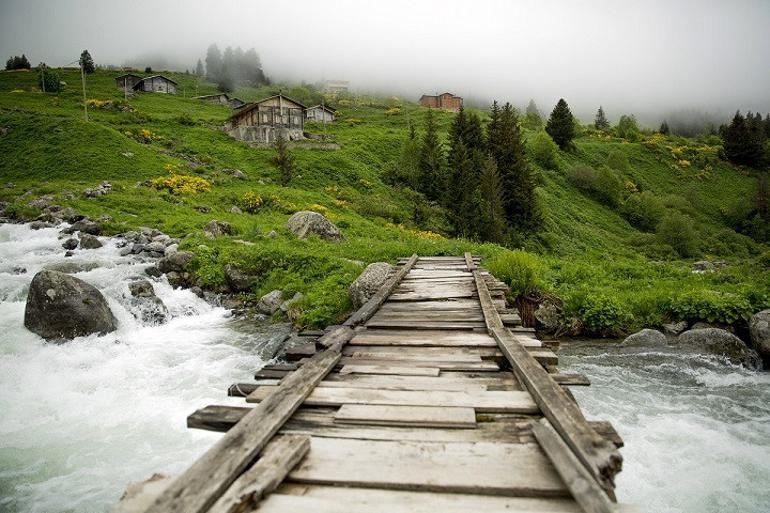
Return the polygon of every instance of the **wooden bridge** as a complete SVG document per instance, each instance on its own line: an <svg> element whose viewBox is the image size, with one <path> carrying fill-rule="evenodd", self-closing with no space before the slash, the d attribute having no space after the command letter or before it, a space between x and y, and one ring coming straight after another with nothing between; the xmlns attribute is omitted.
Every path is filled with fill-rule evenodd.
<svg viewBox="0 0 770 513"><path fill-rule="evenodd" d="M342 325L327 329L312 343L291 353L298 363L273 365L257 372L257 383L233 385L230 391L255 407L208 406L190 415L188 426L227 432L222 439L166 488L147 511L188 513L257 511L261 513L400 512L600 512L627 511L615 503L613 477L621 469L620 439L607 422L587 422L566 386L589 384L583 376L558 374L556 354L535 338L534 330L521 327L518 315L505 307L505 285L478 267L478 259L466 254L460 257L404 258L394 274L369 301Z"/></svg>

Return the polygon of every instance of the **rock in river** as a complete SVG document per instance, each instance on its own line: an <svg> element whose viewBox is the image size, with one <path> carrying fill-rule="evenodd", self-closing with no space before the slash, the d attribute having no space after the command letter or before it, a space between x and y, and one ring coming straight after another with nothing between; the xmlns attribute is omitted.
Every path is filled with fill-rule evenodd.
<svg viewBox="0 0 770 513"><path fill-rule="evenodd" d="M749 326L751 341L752 345L766 363L770 364L770 309L766 309L755 314L750 318Z"/></svg>
<svg viewBox="0 0 770 513"><path fill-rule="evenodd" d="M117 323L103 295L93 286L79 279L57 271L44 270L36 274L31 283L26 305L24 321L24 326L49 341L60 341L95 333L104 334L115 330Z"/></svg>
<svg viewBox="0 0 770 513"><path fill-rule="evenodd" d="M624 345L636 345L655 346L666 345L667 340L664 334L659 331L651 329L644 329L627 337L623 342Z"/></svg>
<svg viewBox="0 0 770 513"><path fill-rule="evenodd" d="M761 362L756 352L748 347L741 339L728 331L717 328L704 328L702 329L692 329L683 333L677 338L677 342L681 345L690 345L697 349L702 349L709 353L725 356L732 362L737 364L741 364L748 368L753 369L761 368Z"/></svg>

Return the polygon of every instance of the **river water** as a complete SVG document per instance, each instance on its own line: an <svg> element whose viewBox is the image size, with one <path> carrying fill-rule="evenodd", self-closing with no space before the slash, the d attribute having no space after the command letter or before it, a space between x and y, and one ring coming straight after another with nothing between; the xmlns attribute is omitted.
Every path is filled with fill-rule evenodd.
<svg viewBox="0 0 770 513"><path fill-rule="evenodd" d="M642 511L661 513L766 513L770 511L770 372L757 373L727 364L719 359L695 354L640 347L628 348L610 347L607 342L571 344L561 349L560 360L562 371L584 373L592 380L591 387L571 387L589 419L610 420L627 445L621 450L624 457L624 467L617 480L619 501L638 505Z"/></svg>
<svg viewBox="0 0 770 513"><path fill-rule="evenodd" d="M64 258L57 229L30 230L26 225L0 224L0 512L103 512L118 500L128 482L146 479L155 472L178 474L221 435L186 428L186 415L207 404L242 404L242 400L225 397L229 384L249 379L263 363L259 356L260 333L243 331L246 323L234 321L226 309L215 308L188 291L172 289L165 281L154 282L155 292L169 309L171 320L161 326L145 326L132 315L127 282L144 275L146 264L120 255L114 241L102 237L105 247L94 250L79 250L74 257ZM23 327L25 302L30 279L44 266L64 262L99 266L74 275L96 286L106 296L120 327L109 335L82 337L63 345L49 344ZM22 275L17 268L27 269Z"/></svg>

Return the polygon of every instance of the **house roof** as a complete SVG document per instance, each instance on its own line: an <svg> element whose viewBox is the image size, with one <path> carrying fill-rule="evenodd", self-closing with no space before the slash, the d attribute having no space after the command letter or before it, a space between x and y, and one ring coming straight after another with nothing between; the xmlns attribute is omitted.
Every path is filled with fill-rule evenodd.
<svg viewBox="0 0 770 513"><path fill-rule="evenodd" d="M194 97L193 99L201 99L216 98L222 96L223 96L228 100L232 99L226 94L227 93L218 93L214 94L204 95ZM238 98L233 98L233 99L237 99Z"/></svg>
<svg viewBox="0 0 770 513"><path fill-rule="evenodd" d="M127 77L132 77L141 78L140 76L132 73L126 73L115 77L116 80L120 78Z"/></svg>
<svg viewBox="0 0 770 513"><path fill-rule="evenodd" d="M311 107L308 107L306 110L318 109L322 109L328 112L333 114L336 113L336 110L330 107L325 105L323 106L319 104Z"/></svg>
<svg viewBox="0 0 770 513"><path fill-rule="evenodd" d="M450 92L445 92L440 94L434 95L423 94L420 98L420 99L427 98L438 98L439 96L443 96L447 95L451 96L455 98L462 98Z"/></svg>
<svg viewBox="0 0 770 513"><path fill-rule="evenodd" d="M256 108L261 104L269 100L276 98L282 98L300 106L304 110L308 109L305 105L297 101L279 93L280 94L273 95L251 103L244 106L238 109L229 119L239 116Z"/></svg>
<svg viewBox="0 0 770 513"><path fill-rule="evenodd" d="M153 75L155 76L151 76L143 78L142 77L142 81L151 79L156 78L161 78L176 85L179 85L175 81L168 78L162 75Z"/></svg>

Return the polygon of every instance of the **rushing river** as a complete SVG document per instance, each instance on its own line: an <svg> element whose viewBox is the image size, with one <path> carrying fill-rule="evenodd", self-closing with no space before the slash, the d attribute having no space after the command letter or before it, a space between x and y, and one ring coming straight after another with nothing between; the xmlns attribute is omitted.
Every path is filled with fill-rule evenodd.
<svg viewBox="0 0 770 513"><path fill-rule="evenodd" d="M243 323L234 322L226 309L212 307L189 291L172 289L165 281L155 282L154 289L170 311L170 321L160 326L144 326L132 315L127 282L145 276L143 271L147 264L120 255L114 241L102 237L105 247L94 250L77 250L75 256L65 259L57 229L31 230L25 225L0 225L0 512L104 512L117 501L128 482L146 479L155 472L178 474L221 435L186 428L186 415L206 404L243 404L225 394L230 383L247 380L263 363L259 357L260 333L244 333ZM44 267L64 262L95 268L74 275L100 288L119 322L118 331L107 335L82 337L63 345L48 344L22 326L27 292L32 276Z"/></svg>
<svg viewBox="0 0 770 513"><path fill-rule="evenodd" d="M605 342L572 344L562 349L560 357L562 371L585 373L592 380L592 386L571 388L589 418L611 421L624 440L624 468L617 480L619 501L639 505L642 511L661 513L767 513L770 509L770 372L758 373L727 365L715 358L687 353L662 352L658 349L608 347Z"/></svg>

